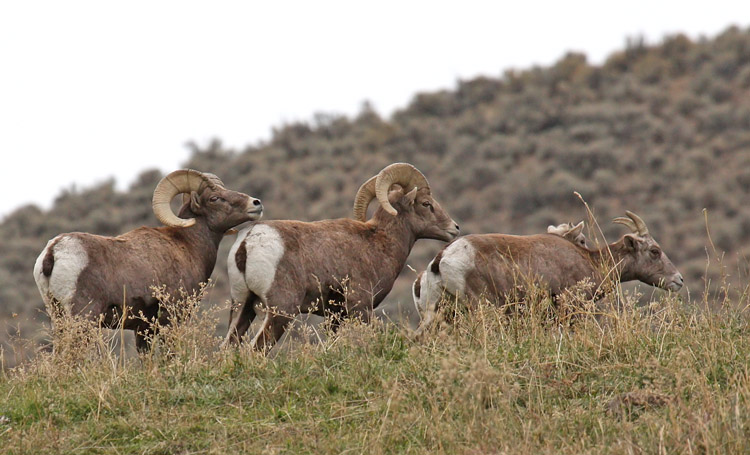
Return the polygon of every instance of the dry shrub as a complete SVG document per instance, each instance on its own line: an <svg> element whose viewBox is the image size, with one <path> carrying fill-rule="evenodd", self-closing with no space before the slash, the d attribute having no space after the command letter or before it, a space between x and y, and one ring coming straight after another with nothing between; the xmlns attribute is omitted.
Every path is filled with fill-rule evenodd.
<svg viewBox="0 0 750 455"><path fill-rule="evenodd" d="M644 453L667 447L676 452L746 452L750 390L747 371L748 328L747 311L705 312L669 293L656 292L649 304L639 304L640 294L616 289L593 312L583 283L555 305L540 287L526 289L511 311L485 299L470 306L445 300L440 311L454 311L454 318L414 341L395 325L346 320L324 341L312 344L307 336L269 357L248 351L247 344L237 350L214 350L218 341L210 335L214 318L193 300L161 296L178 307L172 315L180 324L159 328L153 352L114 370L108 355L74 365L66 377L48 366L27 379L15 373L0 379L0 394L10 399L0 412L14 429L5 433L0 421L0 443L13 447L68 451L94 443L126 452L151 453L162 451L221 453L260 453L265 449L294 453Z"/></svg>
<svg viewBox="0 0 750 455"><path fill-rule="evenodd" d="M80 365L92 362L96 362L111 358L113 354L112 345L113 335L103 328L99 321L80 315L72 316L64 314L54 301L45 305L51 321L51 355L49 359L56 369L75 368Z"/></svg>
<svg viewBox="0 0 750 455"><path fill-rule="evenodd" d="M66 316L57 303L53 302L45 305L51 321L46 338L49 342L41 348L37 350L36 355L30 359L17 365L11 370L17 378L40 376L51 380L77 374L83 369L92 368L96 369L104 365L116 369L118 365L117 356L115 352L115 341L118 333L102 328L100 322L84 316ZM19 339L17 343L32 343L35 341Z"/></svg>
<svg viewBox="0 0 750 455"><path fill-rule="evenodd" d="M211 283L204 283L192 294L181 289L176 297L167 292L163 286L152 288L154 297L159 300L164 317L150 322L153 335L151 336L152 350L142 355L140 359L152 365L162 362L184 366L203 365L214 359L220 339L213 335L219 322L217 314L224 307L216 305L206 309L201 302L211 287ZM55 304L49 304L46 309L51 319L49 334L50 343L37 353L36 357L29 362L20 365L15 369L19 374L33 370L49 374L65 374L87 368L96 368L102 364L109 365L113 373L126 367L128 356L124 329L107 329L102 326L101 321L84 316L68 316ZM146 318L142 314L138 316L125 315L127 317Z"/></svg>
<svg viewBox="0 0 750 455"><path fill-rule="evenodd" d="M191 293L181 288L176 295L169 294L163 285L152 287L153 296L158 300L162 314L166 316L154 321L150 321L152 329L152 350L148 355L150 359L167 359L172 362L182 364L203 363L212 359L219 346L220 339L213 335L219 323L218 313L227 306L217 305L206 308L202 303L207 294L213 286L210 279L208 283L201 283L199 289Z"/></svg>
<svg viewBox="0 0 750 455"><path fill-rule="evenodd" d="M335 333L328 331L328 342L324 345L324 349L330 349L333 345L341 344L347 348L367 351L374 345L378 335L378 331L383 329L383 323L376 319L368 324L363 323L360 319L356 318L343 320Z"/></svg>

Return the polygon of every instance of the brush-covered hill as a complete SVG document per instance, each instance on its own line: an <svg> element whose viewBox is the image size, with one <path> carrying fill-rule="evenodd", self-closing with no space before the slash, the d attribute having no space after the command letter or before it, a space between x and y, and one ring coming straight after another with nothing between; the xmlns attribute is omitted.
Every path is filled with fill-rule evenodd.
<svg viewBox="0 0 750 455"><path fill-rule="evenodd" d="M602 66L590 65L583 54L569 53L552 66L505 72L502 76L459 81L454 89L416 95L410 104L387 120L365 104L356 117L320 114L310 122L285 125L273 131L272 140L240 150L228 149L218 140L204 148L191 144L192 156L185 166L215 173L230 187L263 199L267 218L311 220L351 216L353 198L359 185L392 161L413 162L428 177L437 199L461 225L463 233L499 232L525 234L542 232L548 224L585 218L584 206L572 193L577 190L592 207L605 235L612 240L624 231L608 222L628 209L640 214L664 249L685 276L691 297L703 293L706 277L718 283L720 268L707 262L707 253L724 255L723 264L730 283L747 283L750 237L750 29L730 28L715 38L695 41L681 35L669 37L656 46L631 39L624 50L612 54ZM114 182L61 194L48 212L28 205L5 217L0 228L0 339L20 328L27 338L46 320L31 272L36 257L49 239L60 232L83 231L113 236L139 225L157 225L149 204L153 189L162 174L146 170L127 192L116 191ZM232 240L227 239L220 255L211 303L227 300L225 253ZM443 244L433 241L419 242L408 263L419 270ZM407 282L414 275L409 270L386 302L406 302L410 299ZM706 235L705 208L712 240Z"/></svg>

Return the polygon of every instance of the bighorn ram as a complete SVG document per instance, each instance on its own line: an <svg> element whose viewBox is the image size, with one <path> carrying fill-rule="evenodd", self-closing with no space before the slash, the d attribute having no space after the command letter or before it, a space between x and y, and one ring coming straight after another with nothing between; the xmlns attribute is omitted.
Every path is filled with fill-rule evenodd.
<svg viewBox="0 0 750 455"><path fill-rule="evenodd" d="M159 315L159 303L152 295L150 285L166 285L166 291L173 294L181 288L188 292L193 292L210 277L215 264L219 244L227 230L244 222L261 218L263 207L260 200L238 192L226 189L220 179L214 175L193 170L178 170L164 177L155 188L152 207L155 215L166 227L141 227L116 237L109 237L77 232L58 235L47 243L34 265L34 277L42 297L48 305L66 315L84 315L95 320L102 318L105 325L111 327L120 320L125 303L128 315L138 315L141 311L149 321L159 316L162 323L168 323L166 314ZM149 322L136 317L130 317L121 323L125 329L135 330L136 344L140 351L148 348L148 340L151 330ZM187 195L178 217L171 211L170 202L178 193Z"/></svg>
<svg viewBox="0 0 750 455"><path fill-rule="evenodd" d="M423 238L451 241L459 234L459 227L433 198L429 185L423 174L410 164L396 163L388 166L361 186L355 198L354 219L340 219L311 222L289 221L268 221L254 224L241 232L230 251L228 262L232 299L243 307L231 321L225 344L239 344L259 309L265 313L263 324L250 343L253 349L268 350L283 334L288 323L299 313L355 315L368 322L372 312L390 291L416 240ZM376 197L380 204L370 220L366 222L366 211L369 203Z"/></svg>
<svg viewBox="0 0 750 455"><path fill-rule="evenodd" d="M634 213L627 211L628 218L618 217L613 220L630 228L632 232L599 250L589 250L555 235L546 234L526 236L491 234L465 236L445 247L430 263L413 287L414 302L423 312L424 318L418 332L424 330L433 320L443 291L470 301L482 297L502 303L515 290L519 274L529 280L544 285L554 297L587 277L594 284L588 296L592 297L606 277L605 264L614 264L614 276L622 282L636 280L673 291L679 290L683 284L683 277L651 236L644 221Z"/></svg>

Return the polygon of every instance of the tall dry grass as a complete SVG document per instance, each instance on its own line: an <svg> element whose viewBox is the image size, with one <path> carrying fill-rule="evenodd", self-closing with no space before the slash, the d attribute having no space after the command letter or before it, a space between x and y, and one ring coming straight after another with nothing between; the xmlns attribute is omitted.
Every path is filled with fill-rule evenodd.
<svg viewBox="0 0 750 455"><path fill-rule="evenodd" d="M56 325L53 353L45 353L0 376L0 444L6 453L419 453L742 453L750 450L749 386L750 343L746 297L708 308L677 295L659 292L644 306L638 293L623 292L595 308L578 293L571 292L562 304L554 304L543 292L530 292L514 313L483 302L468 310L461 302L445 301L441 311L450 315L415 342L407 331L392 324L345 322L336 335L297 337L268 357L242 349L219 350L220 339L213 336L218 318L200 309L200 296L160 296L165 305L182 323L160 328L151 353L133 357L123 356L115 342L122 335L76 319Z"/></svg>

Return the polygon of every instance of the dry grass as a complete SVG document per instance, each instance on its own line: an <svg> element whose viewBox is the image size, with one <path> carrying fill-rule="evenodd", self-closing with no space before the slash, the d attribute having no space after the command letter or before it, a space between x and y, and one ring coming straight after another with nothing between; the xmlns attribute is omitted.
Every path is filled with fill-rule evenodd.
<svg viewBox="0 0 750 455"><path fill-rule="evenodd" d="M245 349L221 351L218 338L204 335L215 331L216 316L200 312L199 295L177 300L162 294L165 304L180 312L181 324L160 330L153 353L132 359L121 357L112 340L120 335L77 320L55 332L55 350L0 376L0 444L7 453L345 453L740 453L750 451L749 374L750 335L746 305L727 306L713 312L673 295L662 294L649 305L636 305L637 295L623 295L623 300L568 320L571 307L588 308L571 293L563 306L554 305L541 294L532 294L514 316L491 305L480 304L471 311L445 302L453 320L434 327L418 342L393 325L345 323L338 334L320 342L297 341L268 359Z"/></svg>
<svg viewBox="0 0 750 455"><path fill-rule="evenodd" d="M502 308L484 301L472 304L448 299L442 301L439 320L417 340L397 324L344 322L337 334L315 332L304 326L268 357L250 351L246 345L236 350L222 350L217 333L219 307L201 305L207 290L175 296L154 288L164 312L180 324L159 326L151 352L140 356L126 355L122 347L124 332L103 330L91 321L53 317L53 352L42 352L17 368L0 373L0 445L6 453L462 453L746 453L750 451L750 323L748 287L734 291L708 282L700 300L655 290L649 299L611 283L615 290L598 303L587 299L592 284L584 282L554 301L529 281L519 281L523 297ZM706 267L722 267L721 258L714 253Z"/></svg>

